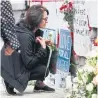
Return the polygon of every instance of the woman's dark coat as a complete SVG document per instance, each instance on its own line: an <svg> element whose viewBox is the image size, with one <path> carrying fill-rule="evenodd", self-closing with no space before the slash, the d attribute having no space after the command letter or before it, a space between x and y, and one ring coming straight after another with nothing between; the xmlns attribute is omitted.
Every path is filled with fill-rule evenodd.
<svg viewBox="0 0 98 98"><path fill-rule="evenodd" d="M43 49L39 44L36 44L35 40L35 36L33 32L22 22L21 22L17 25L16 29L18 38L20 42L21 46L20 48L21 52L21 53L16 52L18 51L14 51L14 53L10 56L5 56L4 53L4 48L2 48L1 53L1 75L6 81L20 92L23 92L27 86L30 76L30 71L35 68L38 64L44 62L47 57L48 53L47 55L47 49ZM39 32L38 36L40 34Z"/></svg>

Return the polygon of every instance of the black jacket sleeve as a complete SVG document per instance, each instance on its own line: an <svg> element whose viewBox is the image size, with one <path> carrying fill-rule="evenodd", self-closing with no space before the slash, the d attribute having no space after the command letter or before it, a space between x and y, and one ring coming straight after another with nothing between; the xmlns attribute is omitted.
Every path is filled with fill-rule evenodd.
<svg viewBox="0 0 98 98"><path fill-rule="evenodd" d="M22 59L26 67L26 68L31 69L38 65L40 62L40 61L44 60L47 55L47 50L41 47L39 49L36 53L34 52L35 46L36 42L35 44L34 38L32 38L32 36L28 34L22 34L20 39L21 47L21 53Z"/></svg>

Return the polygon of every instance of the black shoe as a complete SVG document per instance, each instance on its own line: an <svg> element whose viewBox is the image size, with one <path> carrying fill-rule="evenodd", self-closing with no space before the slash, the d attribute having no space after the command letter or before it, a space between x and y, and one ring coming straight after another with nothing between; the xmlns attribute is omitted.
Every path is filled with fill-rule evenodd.
<svg viewBox="0 0 98 98"><path fill-rule="evenodd" d="M35 86L34 88L34 92L45 92L43 91L48 92L55 92L55 89L51 88L47 86L41 87Z"/></svg>
<svg viewBox="0 0 98 98"><path fill-rule="evenodd" d="M14 88L12 87L10 87L9 83L5 81L4 81L6 88L6 89L8 93L8 94L15 95L16 93L15 91L14 93Z"/></svg>

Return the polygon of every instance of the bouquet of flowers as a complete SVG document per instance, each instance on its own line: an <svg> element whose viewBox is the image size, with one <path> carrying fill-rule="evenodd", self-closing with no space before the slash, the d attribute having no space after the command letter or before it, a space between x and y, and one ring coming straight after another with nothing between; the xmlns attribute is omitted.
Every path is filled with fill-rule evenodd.
<svg viewBox="0 0 98 98"><path fill-rule="evenodd" d="M60 12L64 14L64 20L68 22L69 26L69 28L71 31L72 33L73 29L73 21L75 10L73 6L73 2L69 1L71 2L69 2L66 0L65 1L60 8Z"/></svg>
<svg viewBox="0 0 98 98"><path fill-rule="evenodd" d="M74 82L77 82L77 89L77 93L80 93L81 97L80 98L98 98L98 94L97 90L98 86L98 48L96 48L96 49L91 52L91 53L87 55L86 65L84 65L84 67L77 70L77 76L78 77L74 78ZM76 92L75 92L74 96L75 96ZM76 98L76 97L72 97L75 98ZM83 96L84 94L84 97Z"/></svg>

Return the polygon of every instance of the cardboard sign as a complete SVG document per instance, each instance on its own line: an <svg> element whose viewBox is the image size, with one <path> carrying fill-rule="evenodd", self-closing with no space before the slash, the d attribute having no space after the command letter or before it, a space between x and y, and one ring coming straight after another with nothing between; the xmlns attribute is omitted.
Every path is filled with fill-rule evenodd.
<svg viewBox="0 0 98 98"><path fill-rule="evenodd" d="M80 0L82 1L78 0L76 0L74 1L75 15L73 20L74 24L73 23L74 27L74 49L77 55L81 56L85 56L91 49L91 43L89 35L88 18L87 20L87 9L86 5L85 0Z"/></svg>
<svg viewBox="0 0 98 98"><path fill-rule="evenodd" d="M58 51L59 51L57 63L57 69L58 69L65 72L69 72L70 62L71 51L72 41L70 34L70 31L68 30L60 29L60 35L59 33L60 37L59 47ZM57 40L56 42L57 38L56 40L56 31L54 29L50 29L46 28L41 30L45 31L44 32L43 36L45 39L49 39L48 38L50 31L53 35L52 36L52 40L56 45Z"/></svg>
<svg viewBox="0 0 98 98"><path fill-rule="evenodd" d="M69 72L70 62L71 51L72 41L70 34L70 31L62 29L60 29L60 36L59 49L59 54L57 62L57 69L58 69L65 72Z"/></svg>

